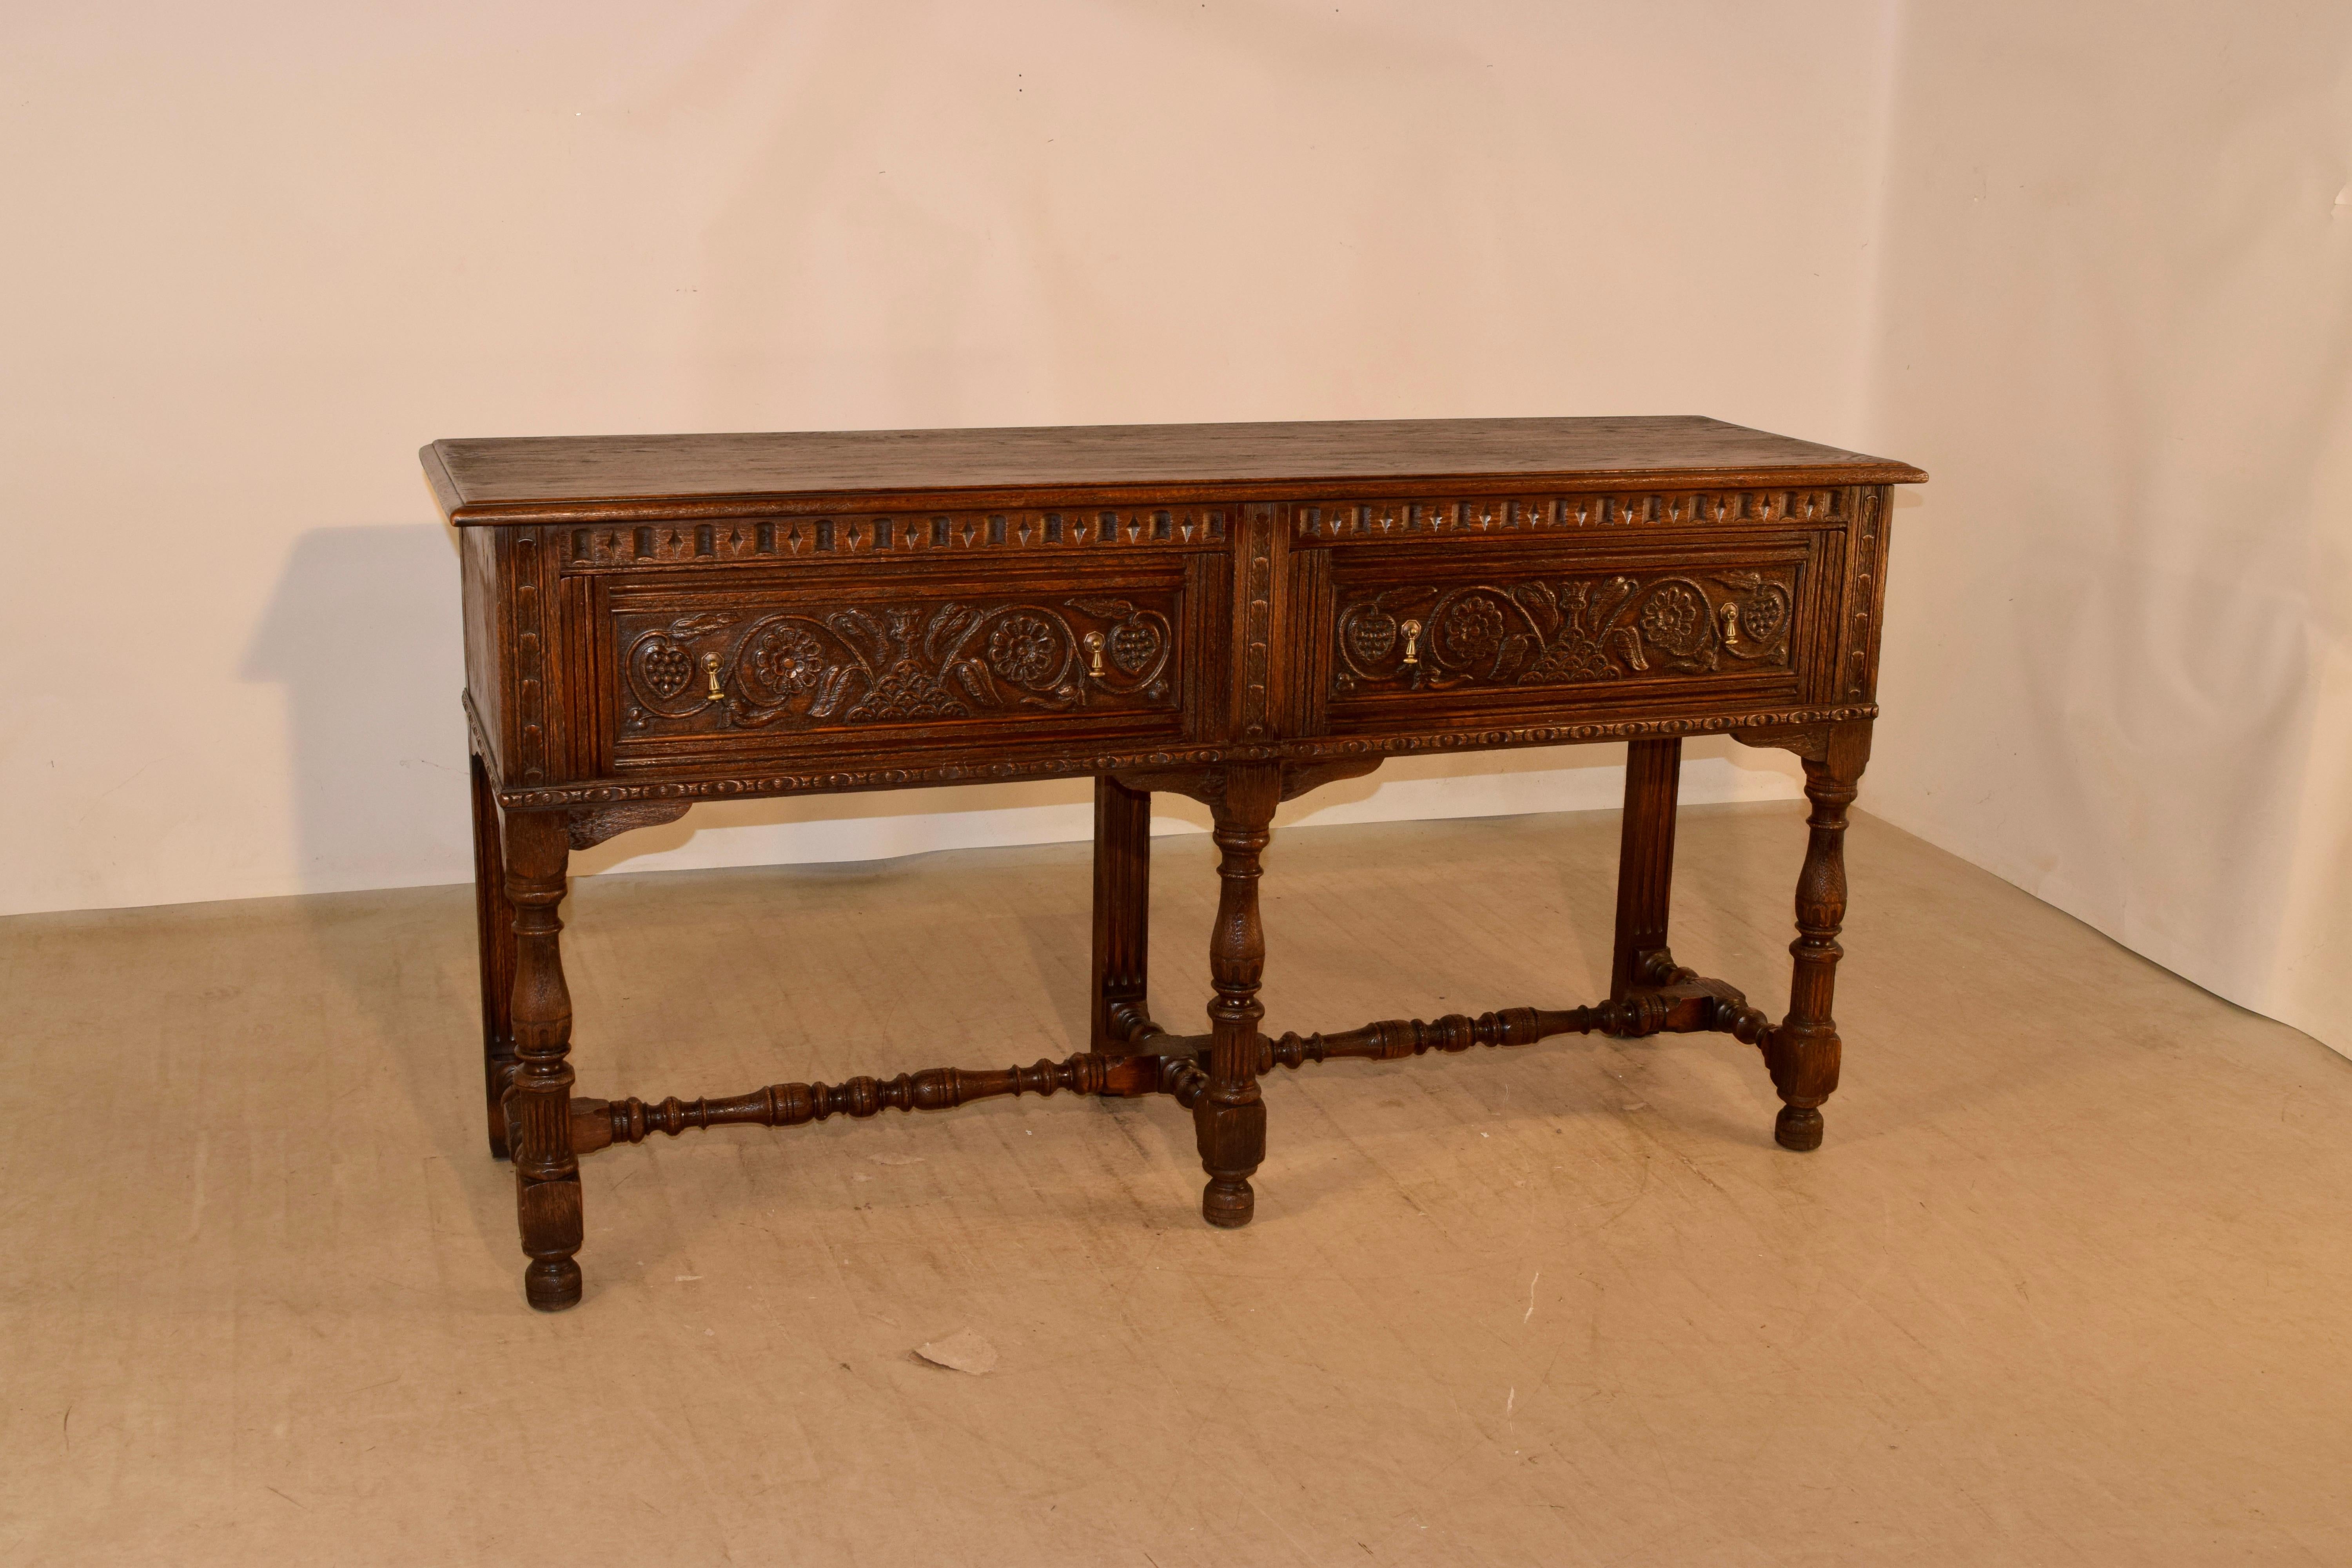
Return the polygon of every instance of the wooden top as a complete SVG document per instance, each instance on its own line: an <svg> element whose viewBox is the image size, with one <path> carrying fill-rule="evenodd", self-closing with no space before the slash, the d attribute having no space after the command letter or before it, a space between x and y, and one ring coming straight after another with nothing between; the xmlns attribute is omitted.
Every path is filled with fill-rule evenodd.
<svg viewBox="0 0 2352 1568"><path fill-rule="evenodd" d="M1054 506L1168 500L1240 501L1318 495L1396 496L1440 483L1495 481L1541 488L1705 487L1917 483L1927 476L1911 466L1700 417L1697 416L1222 424L438 440L419 454L443 513L455 524L653 521L752 513L765 506L838 500L862 505Z"/></svg>

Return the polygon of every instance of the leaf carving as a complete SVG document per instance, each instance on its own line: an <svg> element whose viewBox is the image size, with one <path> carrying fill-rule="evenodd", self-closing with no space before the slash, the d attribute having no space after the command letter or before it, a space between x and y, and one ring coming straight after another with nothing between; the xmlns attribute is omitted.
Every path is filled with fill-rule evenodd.
<svg viewBox="0 0 2352 1568"><path fill-rule="evenodd" d="M863 658L870 662L877 658L887 658L888 643L881 625L869 614L861 609L851 608L837 611L827 617L826 624Z"/></svg>
<svg viewBox="0 0 2352 1568"><path fill-rule="evenodd" d="M669 636L679 640L691 640L725 628L736 623L741 617L734 612L709 612L682 616L671 622L667 629Z"/></svg>
<svg viewBox="0 0 2352 1568"><path fill-rule="evenodd" d="M850 666L834 666L829 668L809 710L811 718L824 719L831 717L840 705L854 670Z"/></svg>
<svg viewBox="0 0 2352 1568"><path fill-rule="evenodd" d="M952 666L952 675L956 681L975 702L986 707L999 707L1003 705L1003 699L988 671L976 659L963 659Z"/></svg>
<svg viewBox="0 0 2352 1568"><path fill-rule="evenodd" d="M985 616L982 612L951 603L942 606L927 629L924 643L925 655L937 666L954 659Z"/></svg>
<svg viewBox="0 0 2352 1568"><path fill-rule="evenodd" d="M1601 586L1590 622L1590 628L1596 636L1612 622L1639 588L1639 584L1633 579L1622 576L1612 579Z"/></svg>
<svg viewBox="0 0 2352 1568"><path fill-rule="evenodd" d="M1555 634L1559 625L1559 610L1557 597L1549 585L1539 581L1531 581L1518 585L1512 590L1514 599L1537 625L1546 638Z"/></svg>
<svg viewBox="0 0 2352 1568"><path fill-rule="evenodd" d="M1537 645L1536 639L1526 632L1511 634L1504 642L1494 667L1495 679L1509 679L1509 675Z"/></svg>

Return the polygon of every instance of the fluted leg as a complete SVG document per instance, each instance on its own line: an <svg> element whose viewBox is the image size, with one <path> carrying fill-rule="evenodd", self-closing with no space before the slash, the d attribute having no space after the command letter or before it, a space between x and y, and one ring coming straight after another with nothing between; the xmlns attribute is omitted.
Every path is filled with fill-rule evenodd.
<svg viewBox="0 0 2352 1568"><path fill-rule="evenodd" d="M514 910L506 897L506 876L498 808L482 759L473 756L471 768L478 961L488 1144L494 1158L509 1156L504 1098L512 1082L517 1062L510 1016L515 970Z"/></svg>
<svg viewBox="0 0 2352 1568"><path fill-rule="evenodd" d="M514 909L515 971L511 1012L517 1062L508 1102L522 1250L532 1259L524 1275L529 1304L542 1310L562 1310L580 1300L583 1277L574 1258L583 1238L582 1202L569 1108L574 1074L568 1061L572 1009L561 963L559 905L564 895L569 847L565 817L560 811L508 814L504 823L507 897Z"/></svg>
<svg viewBox="0 0 2352 1568"><path fill-rule="evenodd" d="M1090 1051L1119 1055L1133 1024L1148 1017L1147 989L1150 869L1150 795L1104 776L1096 778Z"/></svg>
<svg viewBox="0 0 2352 1568"><path fill-rule="evenodd" d="M1832 726L1822 760L1805 760L1806 794L1813 808L1809 816L1810 841L1795 899L1799 936L1790 948L1794 959L1789 1010L1782 1023L1768 1036L1767 1062L1775 1087L1785 1104L1776 1121L1776 1140L1781 1146L1800 1152L1818 1148L1823 1136L1823 1120L1819 1108L1838 1086L1842 1045L1832 1013L1835 968L1843 951L1836 940L1845 911L1847 890L1843 848L1848 812L1869 753L1871 729L1866 721Z"/></svg>
<svg viewBox="0 0 2352 1568"><path fill-rule="evenodd" d="M1629 745L1622 832L1611 999L1622 1000L1641 983L1645 963L1654 955L1666 952L1682 742L1679 737L1633 741Z"/></svg>
<svg viewBox="0 0 2352 1568"><path fill-rule="evenodd" d="M1213 840L1221 851L1219 910L1209 952L1214 996L1208 1008L1212 1029L1208 1087L1193 1108L1197 1142L1208 1177L1202 1198L1202 1217L1221 1227L1246 1226L1254 1213L1254 1193L1248 1179L1261 1163L1265 1147L1265 1113L1257 1077L1261 1057L1259 988L1266 949L1258 896L1262 856L1283 784L1278 765L1264 764L1227 768L1221 799L1213 801Z"/></svg>

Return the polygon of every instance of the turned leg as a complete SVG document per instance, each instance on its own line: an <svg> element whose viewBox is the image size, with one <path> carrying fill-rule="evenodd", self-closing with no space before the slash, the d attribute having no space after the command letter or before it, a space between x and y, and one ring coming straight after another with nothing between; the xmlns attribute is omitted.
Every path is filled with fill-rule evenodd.
<svg viewBox="0 0 2352 1568"><path fill-rule="evenodd" d="M1654 955L1666 952L1682 741L1677 737L1633 741L1629 746L1622 830L1611 999L1622 1000L1643 983L1644 968Z"/></svg>
<svg viewBox="0 0 2352 1568"><path fill-rule="evenodd" d="M1148 1017L1147 989L1150 863L1150 792L1130 789L1106 775L1095 780L1093 923L1090 1052L1119 1055L1133 1026Z"/></svg>
<svg viewBox="0 0 2352 1568"><path fill-rule="evenodd" d="M568 1062L572 1010L561 963L559 905L564 895L569 850L566 818L560 811L509 813L504 822L507 896L514 909L515 973L511 1016L517 1061L508 1103L522 1249L532 1260L524 1273L527 1298L533 1308L552 1311L574 1305L582 1295L582 1275L574 1258L583 1238L582 1204L570 1113L573 1072Z"/></svg>
<svg viewBox="0 0 2352 1568"><path fill-rule="evenodd" d="M517 1060L510 1016L515 970L514 909L506 897L504 859L497 805L482 759L472 756L471 768L478 961L488 1142L493 1157L504 1159L509 1154L504 1099L513 1079Z"/></svg>
<svg viewBox="0 0 2352 1568"><path fill-rule="evenodd" d="M1208 1008L1212 1027L1210 1072L1206 1089L1193 1108L1197 1143L1208 1177L1202 1198L1202 1216L1213 1225L1230 1228L1247 1225L1254 1212L1254 1193L1248 1179L1261 1163L1265 1146L1265 1113L1257 1077L1262 1040L1256 1026L1264 1013L1257 996L1266 951L1258 895L1262 856L1283 784L1278 764L1229 767L1221 797L1213 801L1213 840L1221 852L1219 909L1209 952L1214 996Z"/></svg>
<svg viewBox="0 0 2352 1568"><path fill-rule="evenodd" d="M1799 934L1790 950L1794 959L1789 1010L1782 1023L1768 1036L1767 1062L1775 1087L1785 1104L1776 1121L1776 1142L1799 1152L1817 1149L1823 1137L1823 1120L1819 1108L1838 1086L1842 1046L1832 1016L1833 974L1843 950L1837 942L1848 897L1842 844L1848 816L1870 748L1871 726L1865 721L1833 725L1821 760L1804 760L1811 838L1794 900Z"/></svg>

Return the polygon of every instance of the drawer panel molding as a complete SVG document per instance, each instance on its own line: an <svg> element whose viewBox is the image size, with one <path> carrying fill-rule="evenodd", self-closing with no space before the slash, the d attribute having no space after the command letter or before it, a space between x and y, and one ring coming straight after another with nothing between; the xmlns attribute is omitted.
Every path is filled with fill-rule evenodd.
<svg viewBox="0 0 2352 1568"><path fill-rule="evenodd" d="M1465 584L1370 586L1341 590L1333 626L1331 694L1339 699L1384 691L1604 682L1639 676L1696 676L1789 670L1790 631L1797 619L1798 566L1789 563L1750 571L1664 572L1571 578L1539 576Z"/></svg>
<svg viewBox="0 0 2352 1568"><path fill-rule="evenodd" d="M1177 647L1173 592L1151 595L795 605L766 613L745 609L621 614L614 617L616 659L624 686L621 732L626 739L770 728L853 728L877 723L927 723L1084 708L1172 711L1181 706L1171 667Z"/></svg>

